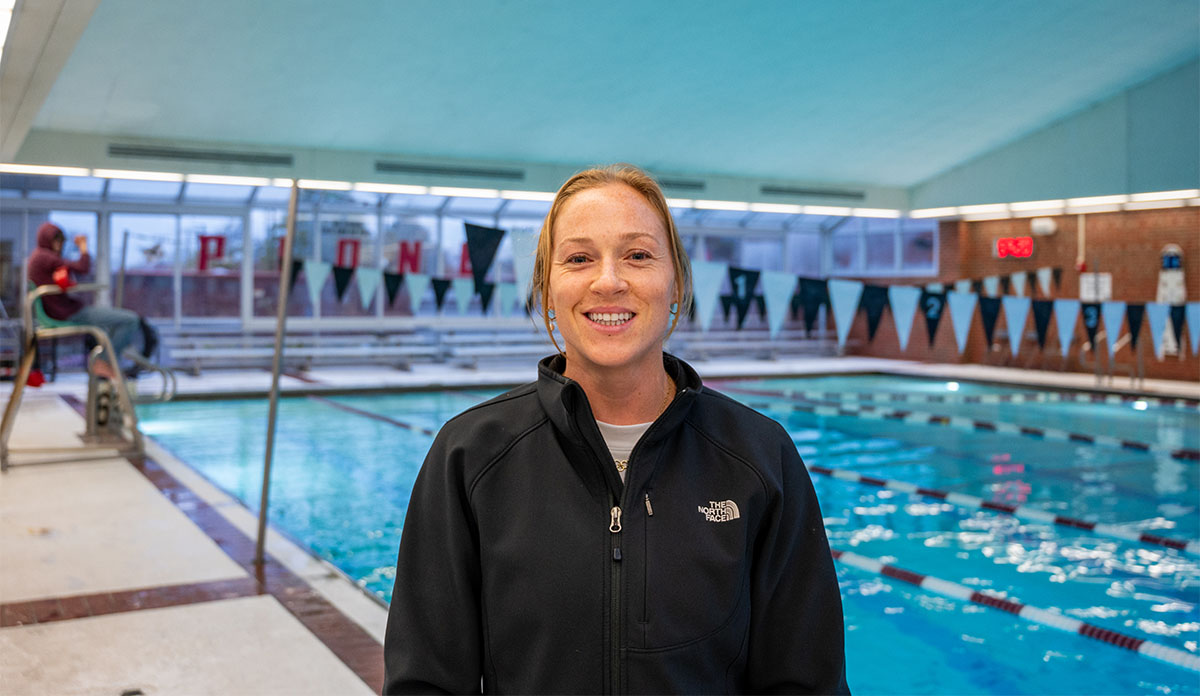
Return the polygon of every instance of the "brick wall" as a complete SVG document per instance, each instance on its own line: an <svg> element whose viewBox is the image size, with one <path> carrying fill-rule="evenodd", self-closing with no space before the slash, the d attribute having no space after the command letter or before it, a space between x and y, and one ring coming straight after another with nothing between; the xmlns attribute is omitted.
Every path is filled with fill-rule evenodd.
<svg viewBox="0 0 1200 696"><path fill-rule="evenodd" d="M1086 271L1112 273L1114 301L1147 302L1155 300L1163 246L1171 242L1182 247L1188 301L1200 301L1200 207L1166 209L1086 215L1085 229ZM1030 271L1049 266L1062 269L1061 287L1052 287L1050 296L1043 295L1035 282L1025 292L1036 299L1079 298L1079 274L1076 268L1079 216L1058 216L1055 234L1034 237L1033 255L1028 258L996 258L993 251L997 237L1030 236L1030 219L941 223L939 239L940 265L938 277L923 278L867 279L867 283L915 285L938 281L951 285L955 280ZM1056 324L1052 316L1045 352L1038 348L1031 312L1018 356L1013 358L1004 334L1005 320L1002 314L997 323L992 350L987 350L977 308L965 351L959 356L948 308L930 346L923 317L916 316L907 350L901 353L891 312L885 312L874 341L867 344L866 317L860 312L849 336L859 346L851 351L856 354L950 363L964 362L1041 369L1091 372L1095 356L1089 351L1080 352L1087 335L1079 321L1076 336L1065 364L1058 346ZM1143 319L1139 342L1146 377L1200 381L1200 358L1187 351L1189 338L1185 329L1181 344L1182 354L1158 361L1153 353L1148 323ZM1129 375L1138 358L1128 344L1116 352L1117 375ZM1106 347L1100 347L1102 359L1107 360Z"/></svg>

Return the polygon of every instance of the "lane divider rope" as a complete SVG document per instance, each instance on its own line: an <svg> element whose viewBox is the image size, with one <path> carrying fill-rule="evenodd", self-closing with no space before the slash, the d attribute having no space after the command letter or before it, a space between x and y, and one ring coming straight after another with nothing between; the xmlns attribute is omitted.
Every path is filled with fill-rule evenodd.
<svg viewBox="0 0 1200 696"><path fill-rule="evenodd" d="M774 394L788 398L799 398L807 400L886 402L908 402L958 404L1041 403L1070 402L1117 405L1142 401L1150 405L1165 407L1200 409L1200 400L1194 400L1184 397L1174 398L1097 393L1049 392L1025 392L998 394L966 395L890 392L837 392L783 389L778 391L754 390L763 395ZM737 385L721 383L723 389L742 390Z"/></svg>
<svg viewBox="0 0 1200 696"><path fill-rule="evenodd" d="M432 437L436 436L437 430L418 426L386 416L361 409L331 400L322 396L309 395L309 399L332 407L347 412L379 421L398 427Z"/></svg>
<svg viewBox="0 0 1200 696"><path fill-rule="evenodd" d="M784 392L726 387L726 391L755 396L788 399L794 411L826 416L843 416L867 419L885 419L920 425L942 425L969 431L987 431L996 433L1019 435L1045 440L1054 440L1167 455L1174 459L1200 461L1200 450L1185 448L1175 448L1123 439L1105 435L1090 435L1065 431L1060 429L1035 427L979 420L972 418L874 406L839 403L835 405L811 401L796 395L787 396ZM747 403L753 408L774 408L779 404L759 403Z"/></svg>
<svg viewBox="0 0 1200 696"><path fill-rule="evenodd" d="M1021 603L981 593L969 587L883 563L877 559L831 548L833 558L847 565L875 574L910 583L928 591L950 598L974 603L1013 614L1025 620L1090 638L1196 672L1200 672L1200 657L1181 650L1100 627L1064 615Z"/></svg>
<svg viewBox="0 0 1200 696"><path fill-rule="evenodd" d="M837 469L816 465L807 465L810 472L846 481L870 485L906 493L912 493L941 500L965 508L985 509L1008 514L1025 520L1065 526L1120 540L1138 542L1175 549L1188 554L1200 556L1200 541L1185 541L1127 529L1118 525L1092 522L1058 515L1051 512L1025 506L1017 506L985 500L977 496L920 487L909 482L865 476L857 472L845 469Z"/></svg>

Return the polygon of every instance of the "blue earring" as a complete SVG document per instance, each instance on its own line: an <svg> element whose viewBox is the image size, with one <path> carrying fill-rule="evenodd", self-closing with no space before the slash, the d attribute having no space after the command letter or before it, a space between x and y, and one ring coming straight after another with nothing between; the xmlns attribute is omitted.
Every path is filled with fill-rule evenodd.
<svg viewBox="0 0 1200 696"><path fill-rule="evenodd" d="M556 317L556 313L553 309L549 309L547 313L548 318L551 322L555 321Z"/></svg>
<svg viewBox="0 0 1200 696"><path fill-rule="evenodd" d="M674 302L670 304L669 313L673 319L678 312L678 302Z"/></svg>

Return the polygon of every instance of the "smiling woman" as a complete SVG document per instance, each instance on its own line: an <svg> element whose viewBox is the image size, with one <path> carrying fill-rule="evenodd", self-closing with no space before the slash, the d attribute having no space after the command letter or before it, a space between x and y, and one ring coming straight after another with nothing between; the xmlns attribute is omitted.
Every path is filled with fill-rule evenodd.
<svg viewBox="0 0 1200 696"><path fill-rule="evenodd" d="M385 644L385 693L472 692L503 693L846 693L841 599L812 482L789 436L777 423L704 386L692 367L663 351L664 341L692 299L689 264L665 200L655 181L635 167L620 165L578 173L560 188L540 233L531 297L540 300L549 333L557 326L564 340L559 354L540 361L538 379L458 415L440 430L414 486L401 542Z"/></svg>

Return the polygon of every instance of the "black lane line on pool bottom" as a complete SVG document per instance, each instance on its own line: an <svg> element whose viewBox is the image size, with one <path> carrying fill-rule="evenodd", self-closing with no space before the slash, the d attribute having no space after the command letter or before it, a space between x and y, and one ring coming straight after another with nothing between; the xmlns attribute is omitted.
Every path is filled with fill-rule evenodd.
<svg viewBox="0 0 1200 696"><path fill-rule="evenodd" d="M841 402L815 401L783 391L748 389L736 387L726 387L725 391L753 396L782 399L789 402L792 410L799 412L850 417L862 417L864 413L877 414L879 418L921 424L952 426L969 422L973 429L991 432L1019 434L1047 441L1062 441L1165 454L1175 459L1195 461L1200 461L1200 450L1183 448L1170 450L1144 443L1109 437L1109 442L1097 442L1097 436L1056 430L1050 430L1059 437L1051 437L1046 429L1034 427L1012 425L1008 427L992 422L917 411L886 408L868 404L849 406ZM779 404L755 403L746 403L753 408L772 408Z"/></svg>
<svg viewBox="0 0 1200 696"><path fill-rule="evenodd" d="M389 417L330 400L324 397L310 395L306 398L343 411L389 424L404 429L430 436L436 436L437 431L428 428L424 428Z"/></svg>

